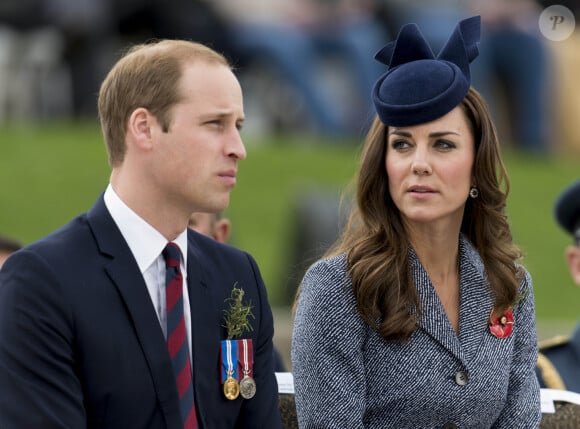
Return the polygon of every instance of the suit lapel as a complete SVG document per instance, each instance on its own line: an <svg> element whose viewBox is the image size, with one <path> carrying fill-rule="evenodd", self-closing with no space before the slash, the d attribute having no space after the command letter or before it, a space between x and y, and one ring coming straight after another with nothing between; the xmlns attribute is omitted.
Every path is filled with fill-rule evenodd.
<svg viewBox="0 0 580 429"><path fill-rule="evenodd" d="M203 254L195 241L188 238L188 262L187 273L192 325L193 376L195 400L201 427L207 427L205 411L211 408L205 403L210 399L197 393L215 391L215 383L220 384L219 373L216 369L219 361L221 314L215 309L220 307L216 304L211 290L206 280L202 266Z"/></svg>
<svg viewBox="0 0 580 429"><path fill-rule="evenodd" d="M135 331L146 359L168 427L177 427L182 425L179 407L179 400L175 386L171 361L167 352L165 340L156 314L150 299L143 277L129 248L105 206L102 196L88 214L88 219L101 253L108 255L111 260L105 265L105 269L112 282L118 290L124 301L134 325Z"/></svg>

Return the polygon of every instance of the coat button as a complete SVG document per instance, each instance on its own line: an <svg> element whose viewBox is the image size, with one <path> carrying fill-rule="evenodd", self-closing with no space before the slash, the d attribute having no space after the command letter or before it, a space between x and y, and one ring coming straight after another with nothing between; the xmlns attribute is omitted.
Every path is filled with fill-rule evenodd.
<svg viewBox="0 0 580 429"><path fill-rule="evenodd" d="M457 385L462 386L466 385L468 383L468 379L467 374L463 371L458 371L455 375L455 383L456 381Z"/></svg>
<svg viewBox="0 0 580 429"><path fill-rule="evenodd" d="M458 428L457 425L451 422L447 422L443 427L443 429L456 429Z"/></svg>

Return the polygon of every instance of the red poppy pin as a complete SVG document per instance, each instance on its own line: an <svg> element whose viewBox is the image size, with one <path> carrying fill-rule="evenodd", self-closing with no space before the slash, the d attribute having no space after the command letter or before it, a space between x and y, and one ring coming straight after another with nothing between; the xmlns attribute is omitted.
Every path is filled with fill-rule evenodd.
<svg viewBox="0 0 580 429"><path fill-rule="evenodd" d="M496 310L492 309L490 316L489 328L492 335L498 338L506 338L512 333L514 321L512 307L508 307L502 315L496 315L495 311Z"/></svg>

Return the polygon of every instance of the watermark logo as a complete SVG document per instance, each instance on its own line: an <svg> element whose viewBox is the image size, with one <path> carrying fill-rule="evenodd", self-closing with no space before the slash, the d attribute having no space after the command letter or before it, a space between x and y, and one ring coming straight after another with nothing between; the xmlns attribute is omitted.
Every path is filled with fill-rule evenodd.
<svg viewBox="0 0 580 429"><path fill-rule="evenodd" d="M552 5L544 9L539 18L539 27L543 36L552 41L562 41L568 38L573 33L575 26L575 18L573 13L567 7L560 5Z"/></svg>

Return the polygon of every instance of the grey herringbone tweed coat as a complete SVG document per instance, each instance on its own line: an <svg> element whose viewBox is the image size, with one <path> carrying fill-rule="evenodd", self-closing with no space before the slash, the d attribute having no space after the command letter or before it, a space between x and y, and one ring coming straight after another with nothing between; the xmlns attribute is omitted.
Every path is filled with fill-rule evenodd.
<svg viewBox="0 0 580 429"><path fill-rule="evenodd" d="M460 316L459 335L453 330L426 272L412 249L409 250L411 269L422 304L422 314L415 331L407 343L387 342L365 323L358 314L344 255L318 261L307 272L302 283L293 332L292 360L295 383L297 413L300 428L329 428L346 429L369 428L482 428L530 429L539 427L541 417L538 381L534 372L537 356L537 345L534 302L531 278L527 272L520 289L523 299L514 307L514 325L512 334L502 340L490 334L488 323L493 302L481 258L463 235L460 240Z"/></svg>

